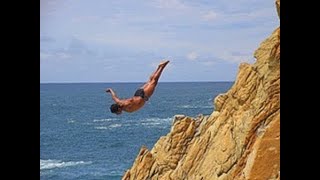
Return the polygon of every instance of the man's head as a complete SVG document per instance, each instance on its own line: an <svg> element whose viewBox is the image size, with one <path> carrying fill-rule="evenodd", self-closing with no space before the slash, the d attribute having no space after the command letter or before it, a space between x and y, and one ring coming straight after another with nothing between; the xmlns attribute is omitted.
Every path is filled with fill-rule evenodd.
<svg viewBox="0 0 320 180"><path fill-rule="evenodd" d="M111 112L117 114L118 115L122 113L122 108L117 104L112 104L110 107Z"/></svg>

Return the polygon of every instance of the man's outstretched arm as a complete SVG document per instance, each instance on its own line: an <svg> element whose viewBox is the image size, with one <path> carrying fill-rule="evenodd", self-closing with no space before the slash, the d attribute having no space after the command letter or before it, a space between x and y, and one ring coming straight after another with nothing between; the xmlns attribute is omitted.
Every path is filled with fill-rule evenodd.
<svg viewBox="0 0 320 180"><path fill-rule="evenodd" d="M110 88L109 87L106 91L106 92L111 94L112 98L117 104L121 104L122 102L117 96L114 91Z"/></svg>

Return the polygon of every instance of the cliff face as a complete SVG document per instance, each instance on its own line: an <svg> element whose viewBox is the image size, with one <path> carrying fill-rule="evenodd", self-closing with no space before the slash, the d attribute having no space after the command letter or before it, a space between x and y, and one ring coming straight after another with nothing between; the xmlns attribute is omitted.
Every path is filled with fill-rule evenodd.
<svg viewBox="0 0 320 180"><path fill-rule="evenodd" d="M144 147L142 147L131 169L127 170L122 180L158 179L189 180L225 179L229 180L238 179L280 179L280 26L271 35L271 36L261 43L260 47L255 51L254 55L256 62L252 65L245 63L241 64L235 83L229 91L216 97L214 101L215 111L209 116L201 116L194 118L181 115L175 116L171 131L165 136L161 137L150 151ZM280 15L280 1L277 0L276 3L278 15Z"/></svg>

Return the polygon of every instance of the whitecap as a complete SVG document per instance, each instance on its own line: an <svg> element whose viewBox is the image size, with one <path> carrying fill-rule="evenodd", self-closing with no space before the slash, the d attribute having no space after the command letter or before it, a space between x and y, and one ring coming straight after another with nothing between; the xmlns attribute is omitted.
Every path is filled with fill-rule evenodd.
<svg viewBox="0 0 320 180"><path fill-rule="evenodd" d="M120 124L112 124L108 127L113 128L115 128L123 126Z"/></svg>
<svg viewBox="0 0 320 180"><path fill-rule="evenodd" d="M168 118L147 118L140 121L143 122L159 122L160 123L165 122L169 122L173 119L170 117L166 117Z"/></svg>
<svg viewBox="0 0 320 180"><path fill-rule="evenodd" d="M101 129L99 130L108 129L110 128L104 126L100 126L98 127L93 127L96 129Z"/></svg>
<svg viewBox="0 0 320 180"><path fill-rule="evenodd" d="M142 119L140 122L141 125L149 127L158 126L160 125L161 127L161 125L170 124L172 120L172 118L170 117L166 118L150 118Z"/></svg>
<svg viewBox="0 0 320 180"><path fill-rule="evenodd" d="M112 124L108 126L97 126L93 128L98 129L102 130L100 129L104 130L103 129L105 130L106 129L110 129L117 128L122 126L122 124Z"/></svg>
<svg viewBox="0 0 320 180"><path fill-rule="evenodd" d="M40 170L50 169L57 168L62 168L70 166L74 166L84 164L90 164L91 162L92 161L87 162L81 161L72 161L64 162L61 160L54 160L48 159L50 160L44 160L40 159Z"/></svg>
<svg viewBox="0 0 320 180"><path fill-rule="evenodd" d="M111 121L116 119L112 118L107 118L105 119L94 119L93 122L106 122Z"/></svg>
<svg viewBox="0 0 320 180"><path fill-rule="evenodd" d="M140 123L143 125L147 126L151 126L160 125L162 123L156 122L151 122L147 123Z"/></svg>
<svg viewBox="0 0 320 180"><path fill-rule="evenodd" d="M177 107L181 108L194 108L192 106L188 105L184 105L180 106Z"/></svg>
<svg viewBox="0 0 320 180"><path fill-rule="evenodd" d="M201 106L193 105L195 106L189 105L181 105L183 106L178 106L178 108L189 109L202 109L209 108L213 108L213 106Z"/></svg>
<svg viewBox="0 0 320 180"><path fill-rule="evenodd" d="M67 119L67 123L75 123L76 121L72 118L67 118L66 121Z"/></svg>

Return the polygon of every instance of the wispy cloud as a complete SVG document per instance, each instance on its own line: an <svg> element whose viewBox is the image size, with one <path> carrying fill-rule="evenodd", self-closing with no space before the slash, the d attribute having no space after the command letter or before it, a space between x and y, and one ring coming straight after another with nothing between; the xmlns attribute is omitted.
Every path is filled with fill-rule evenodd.
<svg viewBox="0 0 320 180"><path fill-rule="evenodd" d="M249 54L250 53L238 52L233 52L235 51L231 52L225 51L226 52L219 53L218 57L222 60L226 62L232 63L236 63L236 64L244 62L253 62L254 60L254 59L253 55Z"/></svg>
<svg viewBox="0 0 320 180"><path fill-rule="evenodd" d="M58 14L59 8L60 10L63 6L71 0L40 0L40 16L44 17L45 16L53 16Z"/></svg>
<svg viewBox="0 0 320 180"><path fill-rule="evenodd" d="M89 23L93 22L97 22L103 20L100 16L94 15L90 15L88 16L79 16L71 18L71 21L77 23L84 23L91 22Z"/></svg>
<svg viewBox="0 0 320 180"><path fill-rule="evenodd" d="M216 62L212 61L205 61L200 63L206 66L212 66L216 64Z"/></svg>
<svg viewBox="0 0 320 180"><path fill-rule="evenodd" d="M40 52L40 60L53 60L57 61L62 60L69 59L73 56L72 55L66 52Z"/></svg>
<svg viewBox="0 0 320 180"><path fill-rule="evenodd" d="M195 52L192 52L188 53L186 57L188 58L186 59L192 60L196 60L198 58L198 54Z"/></svg>
<svg viewBox="0 0 320 180"><path fill-rule="evenodd" d="M60 52L56 53L56 56L60 59L68 59L72 57L70 54L63 52Z"/></svg>
<svg viewBox="0 0 320 180"><path fill-rule="evenodd" d="M275 20L277 19L275 13L274 15L270 14L270 10L272 13L273 9L274 8L260 8L247 12L243 11L232 13L225 13L223 14L224 18L224 22L225 24L238 23L248 22L253 24L258 22L255 21L259 21L262 22L266 20L271 18Z"/></svg>
<svg viewBox="0 0 320 180"><path fill-rule="evenodd" d="M154 3L155 7L161 8L172 9L185 9L188 7L180 0L156 0L155 5Z"/></svg>
<svg viewBox="0 0 320 180"><path fill-rule="evenodd" d="M51 57L52 55L49 53L44 52L40 52L40 60L45 60Z"/></svg>
<svg viewBox="0 0 320 180"><path fill-rule="evenodd" d="M43 42L54 42L55 40L55 39L49 36L41 35L40 36L40 41Z"/></svg>
<svg viewBox="0 0 320 180"><path fill-rule="evenodd" d="M216 13L212 10L208 12L203 15L202 18L207 21L209 21L213 20L217 18L217 13Z"/></svg>

